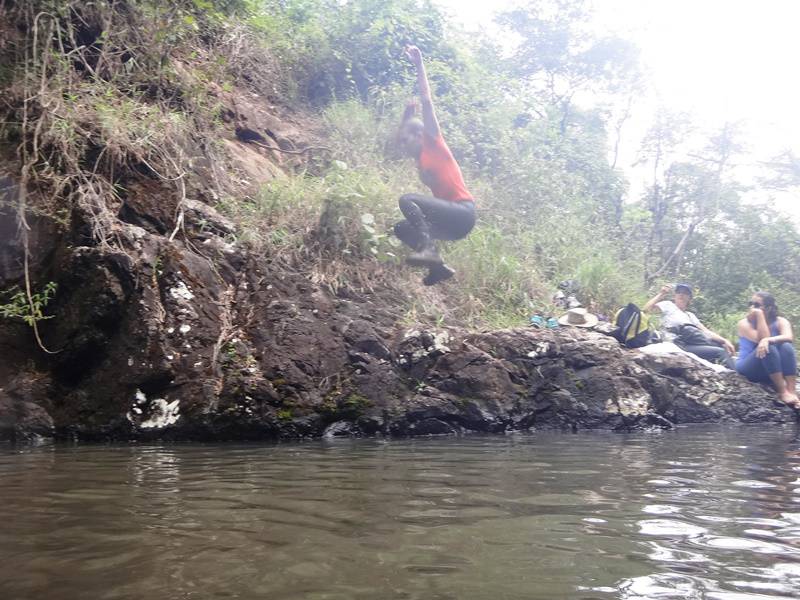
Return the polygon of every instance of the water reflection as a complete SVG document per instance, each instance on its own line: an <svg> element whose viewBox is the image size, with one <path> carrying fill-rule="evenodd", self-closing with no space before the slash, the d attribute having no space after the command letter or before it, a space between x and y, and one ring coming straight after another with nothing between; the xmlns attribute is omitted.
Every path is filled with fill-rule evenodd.
<svg viewBox="0 0 800 600"><path fill-rule="evenodd" d="M637 436L536 434L531 436L403 441L324 442L273 446L60 447L0 454L0 598L211 598L486 599L718 598L724 600L800 597L800 446L793 428L752 428L690 430Z"/></svg>

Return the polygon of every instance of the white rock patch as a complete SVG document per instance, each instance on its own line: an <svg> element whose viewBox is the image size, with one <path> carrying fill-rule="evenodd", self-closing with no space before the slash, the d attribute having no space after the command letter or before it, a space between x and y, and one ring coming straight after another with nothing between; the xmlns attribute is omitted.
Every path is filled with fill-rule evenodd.
<svg viewBox="0 0 800 600"><path fill-rule="evenodd" d="M542 355L546 355L550 348L549 343L545 342L534 344L534 349L527 353L526 356L530 358L536 358Z"/></svg>
<svg viewBox="0 0 800 600"><path fill-rule="evenodd" d="M433 351L438 351L444 353L450 352L450 348L446 344L450 343L450 336L447 331L443 331L434 335L433 346Z"/></svg>
<svg viewBox="0 0 800 600"><path fill-rule="evenodd" d="M142 429L157 428L162 428L175 423L180 419L179 409L179 399L169 403L163 399L154 399L151 403L151 411L150 418L139 425Z"/></svg>
<svg viewBox="0 0 800 600"><path fill-rule="evenodd" d="M188 301L194 299L194 295L188 287L183 281L179 281L176 285L169 290L170 294L174 299L179 300L186 300Z"/></svg>
<svg viewBox="0 0 800 600"><path fill-rule="evenodd" d="M169 403L166 400L159 398L149 401L143 392L137 389L135 394L135 398L130 410L126 416L130 423L137 425L143 429L162 428L177 422L180 417L179 399ZM150 414L146 420L139 422L139 418L146 412Z"/></svg>

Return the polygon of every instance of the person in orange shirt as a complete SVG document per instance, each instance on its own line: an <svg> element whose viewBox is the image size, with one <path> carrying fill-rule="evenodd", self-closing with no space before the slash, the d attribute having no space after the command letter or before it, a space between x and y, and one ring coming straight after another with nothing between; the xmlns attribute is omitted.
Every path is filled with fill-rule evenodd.
<svg viewBox="0 0 800 600"><path fill-rule="evenodd" d="M399 207L405 218L394 226L394 233L403 242L414 250L407 258L407 264L426 267L430 270L423 280L424 285L433 285L454 276L454 270L444 264L433 240L457 240L466 237L475 225L475 205L474 198L467 189L460 169L442 136L435 113L430 90L420 50L415 46L407 46L405 52L416 68L422 108L422 120L416 116L417 106L412 100L406 107L398 135L398 140L405 153L416 159L420 178L434 195L406 194L399 198Z"/></svg>

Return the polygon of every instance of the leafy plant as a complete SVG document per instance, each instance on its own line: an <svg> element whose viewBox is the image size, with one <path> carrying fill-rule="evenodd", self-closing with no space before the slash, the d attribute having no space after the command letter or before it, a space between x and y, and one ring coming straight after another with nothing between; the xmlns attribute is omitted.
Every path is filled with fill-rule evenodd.
<svg viewBox="0 0 800 600"><path fill-rule="evenodd" d="M0 305L0 316L12 319L20 319L28 325L32 327L38 322L44 320L53 318L53 315L44 315L43 310L54 297L57 289L57 284L51 281L47 283L41 292L32 294L29 299L26 292L17 288L13 288L7 292L8 298L6 303Z"/></svg>

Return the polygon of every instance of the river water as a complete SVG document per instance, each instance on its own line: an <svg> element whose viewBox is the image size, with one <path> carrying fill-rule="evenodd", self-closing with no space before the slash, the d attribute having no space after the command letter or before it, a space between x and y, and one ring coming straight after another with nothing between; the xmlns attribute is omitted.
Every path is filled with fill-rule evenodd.
<svg viewBox="0 0 800 600"><path fill-rule="evenodd" d="M661 599L756 600L800 597L800 435L794 427L689 428L670 432L628 435L535 433L527 435L385 441L324 441L276 445L63 446L0 450L0 599L21 599L459 599Z"/></svg>

